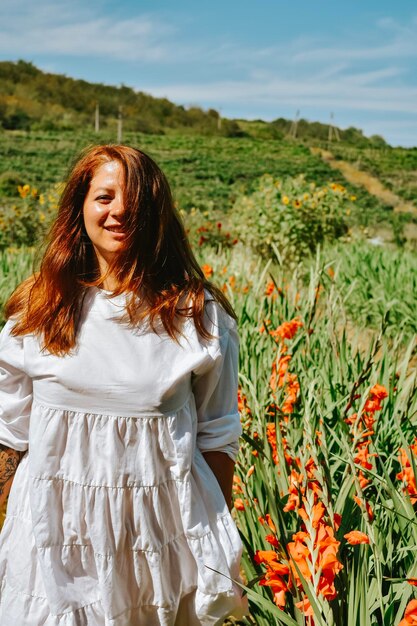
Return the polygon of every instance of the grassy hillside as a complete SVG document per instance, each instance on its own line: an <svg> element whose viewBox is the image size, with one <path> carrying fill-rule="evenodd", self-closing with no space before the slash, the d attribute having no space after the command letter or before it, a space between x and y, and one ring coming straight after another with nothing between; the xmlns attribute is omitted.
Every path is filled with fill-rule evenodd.
<svg viewBox="0 0 417 626"><path fill-rule="evenodd" d="M165 98L157 98L124 85L113 86L73 79L67 76L43 72L30 63L21 60L17 62L0 62L0 128L11 130L73 130L79 128L86 130L93 127L95 116L96 105L99 104L101 129L115 131L120 109L126 131L163 134L173 129L181 129L182 134L199 134L231 137L248 136L260 139L282 139L288 135L291 127L291 121L281 118L272 122L221 119L215 109L204 110L198 106L187 107L176 105ZM302 119L298 121L296 135L298 140L306 142L328 140L328 125ZM385 145L384 139L376 136L367 139L359 129L349 128L345 130L338 129L344 143L357 146L374 146Z"/></svg>

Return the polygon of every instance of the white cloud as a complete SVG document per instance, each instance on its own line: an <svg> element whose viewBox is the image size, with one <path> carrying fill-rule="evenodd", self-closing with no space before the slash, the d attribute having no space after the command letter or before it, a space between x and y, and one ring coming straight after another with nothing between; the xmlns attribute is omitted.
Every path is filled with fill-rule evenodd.
<svg viewBox="0 0 417 626"><path fill-rule="evenodd" d="M341 60L347 62L358 61L387 60L412 58L417 56L417 16L404 25L389 17L382 18L377 21L374 29L370 30L368 39L374 42L383 40L384 43L377 43L362 45L356 45L357 39L338 45L306 45L299 53L294 56L294 62L313 62L333 60ZM382 35L379 30L385 31Z"/></svg>
<svg viewBox="0 0 417 626"><path fill-rule="evenodd" d="M12 3L7 0L0 5L0 53L12 56L29 57L36 55L61 55L110 58L124 60L162 61L170 59L170 51L164 39L174 33L173 27L151 15L133 16L128 19L114 19L104 16L97 16L97 12L89 8L78 0L71 3L57 2L41 2L29 8L28 3L22 0Z"/></svg>
<svg viewBox="0 0 417 626"><path fill-rule="evenodd" d="M309 79L283 79L278 77L267 80L219 81L210 83L190 84L175 84L160 86L155 85L141 86L141 90L147 91L157 96L165 96L178 102L199 101L218 106L236 104L240 109L257 107L261 109L290 105L299 108L322 107L326 110L342 110L385 111L417 114L417 88L413 87L369 86L362 83L364 78L352 76L344 79L335 77L331 80L317 80L314 76Z"/></svg>

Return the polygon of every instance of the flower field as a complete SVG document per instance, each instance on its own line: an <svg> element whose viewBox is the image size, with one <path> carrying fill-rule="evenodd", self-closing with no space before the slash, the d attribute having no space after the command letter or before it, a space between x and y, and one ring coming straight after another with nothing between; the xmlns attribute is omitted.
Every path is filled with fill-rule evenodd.
<svg viewBox="0 0 417 626"><path fill-rule="evenodd" d="M417 316L415 295L416 258L411 252L382 250L365 243L334 244L290 272L278 254L266 261L251 253L239 243L229 246L202 245L197 249L206 274L230 296L239 317L241 343L239 402L244 432L234 483L234 515L244 543L243 576L252 612L243 623L264 626L272 624L338 626L399 625L416 624L417 543L416 486L417 443L416 434L417 407L415 337ZM0 255L0 297L3 302L12 288L30 271L34 251L12 249Z"/></svg>
<svg viewBox="0 0 417 626"><path fill-rule="evenodd" d="M233 513L244 543L242 576L251 611L241 624L267 626L274 624L317 626L417 626L417 382L416 378L417 290L417 257L411 246L395 246L403 240L399 216L364 191L347 184L304 146L289 142L255 142L240 138L237 144L225 139L151 135L131 138L158 159L171 182L191 241L206 275L228 295L238 315L241 342L239 403L243 433L233 486ZM0 173L0 305L4 304L14 287L33 271L39 251L38 243L55 216L62 178L69 159L86 141L76 136L76 145L67 137L33 135L28 144L26 137L14 137L0 149L9 170ZM384 222L396 234L386 246L377 246L367 239Z"/></svg>
<svg viewBox="0 0 417 626"><path fill-rule="evenodd" d="M417 441L416 437L415 298L412 290L404 298L392 288L389 266L399 260L369 246L358 245L328 250L324 259L290 279L279 263L271 263L263 272L231 257L229 268L236 267L235 281L229 277L224 284L239 314L241 339L241 376L240 405L244 435L234 483L234 512L245 546L244 569L252 616L248 624L310 624L352 626L413 624L417 616L413 585L417 582L415 553L417 544L416 485ZM367 287L361 260L373 255L380 272L374 272L374 293L367 303L363 297ZM357 323L366 318L366 308L374 309L372 297L390 303L367 329ZM390 318L389 310L404 306L407 301L411 308L402 318ZM402 255L403 269L415 267L415 258ZM403 290L411 287L414 279L411 271L404 282L397 281ZM356 293L349 289L346 273L349 267ZM221 276L221 269L214 269L217 259L212 257L213 279ZM350 314L352 301L362 309L357 316ZM254 277L248 286L246 276Z"/></svg>

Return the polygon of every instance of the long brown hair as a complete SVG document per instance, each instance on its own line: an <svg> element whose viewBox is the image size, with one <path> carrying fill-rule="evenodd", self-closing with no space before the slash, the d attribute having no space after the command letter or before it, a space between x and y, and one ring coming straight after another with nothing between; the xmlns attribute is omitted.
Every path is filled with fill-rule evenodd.
<svg viewBox="0 0 417 626"><path fill-rule="evenodd" d="M198 332L204 337L209 337L203 321L205 296L204 289L236 320L235 313L223 293L206 279L192 251L181 220L175 208L170 188L165 176L153 160L140 150L122 145L101 145L91 147L82 152L71 172L59 202L58 215L49 232L46 249L38 272L21 284L12 295L6 305L6 316L16 318L12 333L16 335L32 333L42 338L43 348L54 354L65 355L75 346L78 322L82 304L82 296L88 286L101 286L103 279L99 272L94 250L85 230L83 215L83 205L95 172L104 162L119 161L124 173L124 205L123 223L126 234L125 245L109 268L118 285L113 294L128 293L126 314L131 324L137 324L147 316L154 331L157 320L161 321L167 333L175 340L179 336L178 316L193 317ZM140 293L141 307L135 296Z"/></svg>

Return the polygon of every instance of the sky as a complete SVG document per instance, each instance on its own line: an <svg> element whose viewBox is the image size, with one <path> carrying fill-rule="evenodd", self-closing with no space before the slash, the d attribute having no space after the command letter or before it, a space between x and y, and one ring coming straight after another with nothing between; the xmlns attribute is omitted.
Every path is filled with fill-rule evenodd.
<svg viewBox="0 0 417 626"><path fill-rule="evenodd" d="M178 104L218 109L224 117L272 120L282 116L292 120L298 110L302 118L328 123L333 113L335 124L343 128L354 126L362 129L367 135L380 134L392 145L417 146L417 1L412 0L212 0L205 2L194 0L65 0L0 0L0 60L27 60L44 70L90 81L114 85L123 84L159 97L166 97Z"/></svg>

